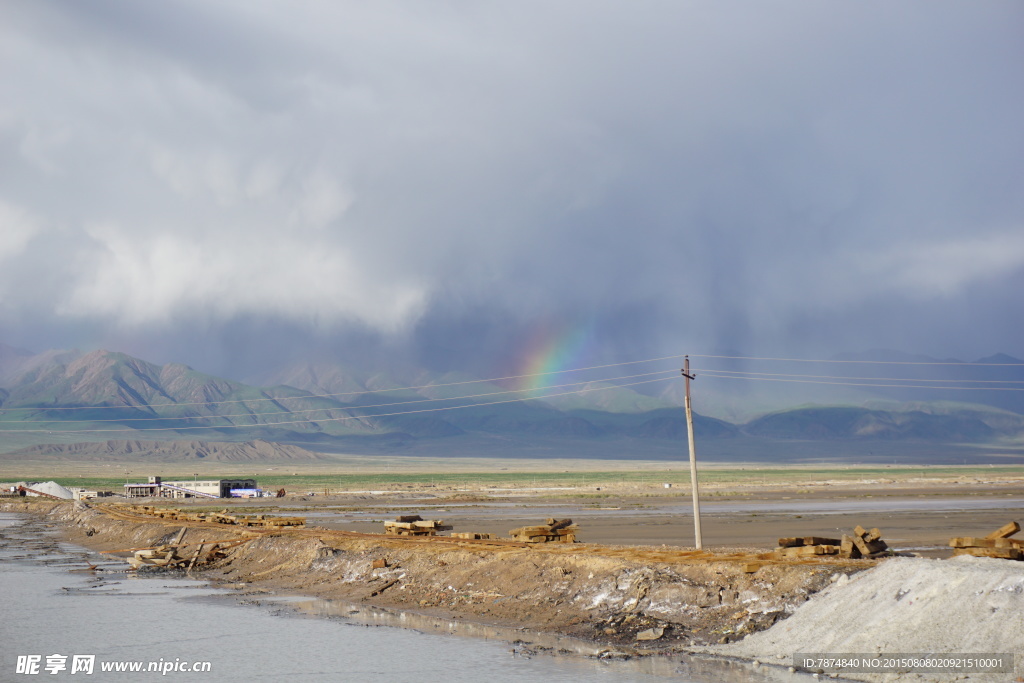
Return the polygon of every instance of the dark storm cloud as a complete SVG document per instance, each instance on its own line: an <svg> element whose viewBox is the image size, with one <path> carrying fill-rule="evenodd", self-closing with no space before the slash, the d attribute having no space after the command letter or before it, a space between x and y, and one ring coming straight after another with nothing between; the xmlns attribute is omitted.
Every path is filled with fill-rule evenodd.
<svg viewBox="0 0 1024 683"><path fill-rule="evenodd" d="M600 360L724 348L803 354L890 345L937 355L977 357L997 350L1022 355L1018 289L1024 274L1024 131L1021 127L1024 12L1017 3L677 3L483 3L39 2L8 0L0 10L0 314L3 342L32 346L103 346L240 373L288 355L324 353L361 358L382 353L446 369L501 368L544 327L587 327Z"/></svg>

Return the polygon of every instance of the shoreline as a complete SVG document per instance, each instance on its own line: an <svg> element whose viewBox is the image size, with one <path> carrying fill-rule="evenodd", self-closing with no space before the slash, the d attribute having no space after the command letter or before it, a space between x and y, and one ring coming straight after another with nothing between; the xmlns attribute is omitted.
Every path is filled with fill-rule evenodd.
<svg viewBox="0 0 1024 683"><path fill-rule="evenodd" d="M546 638L554 635L593 644L595 656L690 654L693 647L724 642L767 628L840 575L855 573L873 565L870 561L781 562L762 558L763 553L711 553L643 546L605 546L594 544L544 544L538 547L493 546L452 540L430 541L313 529L264 534L229 551L228 557L193 573L194 577L246 591L302 596L413 614L429 619L473 624ZM156 520L116 519L86 504L48 502L4 503L3 510L36 514L57 525L66 540L94 550L114 550L163 544L187 526L185 541L242 538L240 531ZM643 632L659 635L650 641L636 639ZM744 571L752 560L759 564L755 572ZM373 568L374 560L388 566Z"/></svg>
<svg viewBox="0 0 1024 683"><path fill-rule="evenodd" d="M307 529L258 533L230 526L111 514L116 506L37 500L0 501L0 509L32 513L58 530L67 541L95 550L121 550L169 543L187 526L185 542L252 537L222 560L190 575L260 601L262 596L318 616L388 621L390 625L477 636L488 630L522 651L602 658L702 658L712 667L727 661L747 674L791 676L778 648L756 649L792 628L773 629L772 624L787 621L846 591L854 579L880 577L901 562L919 562L924 571L940 571L936 586L953 581L968 565L925 558L949 557L951 536L981 536L1011 520L1024 518L1024 486L1018 478L995 481L885 482L719 488L702 512L706 537L717 542L705 551L644 541L686 537L693 518L684 511L690 500L673 492L635 495L621 489L596 498L532 492L406 490L377 493L355 492L273 499L200 501L164 500L146 503L195 511L214 508L249 514L307 515ZM570 516L579 523L581 543L524 545L508 541L488 542L439 537L432 540L381 535L381 519L414 512L455 524L457 531L500 531L548 516ZM843 560L776 560L767 554L777 536L821 535L852 524L881 527L890 547L919 559ZM1001 570L1022 571L1021 562L986 561ZM654 641L636 640L643 631L654 631ZM928 651L939 643L924 642L918 646ZM872 674L859 680L889 680ZM964 605L977 597L964 594Z"/></svg>

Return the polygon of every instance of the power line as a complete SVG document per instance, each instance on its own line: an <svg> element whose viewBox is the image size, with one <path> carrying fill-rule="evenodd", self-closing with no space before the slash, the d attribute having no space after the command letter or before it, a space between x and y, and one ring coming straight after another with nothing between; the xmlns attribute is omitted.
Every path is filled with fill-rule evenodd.
<svg viewBox="0 0 1024 683"><path fill-rule="evenodd" d="M811 363L870 364L901 365L957 366L970 367L1022 367L1024 363L972 363L959 361L955 362L943 361L892 361L870 360L822 359L809 359L761 357L689 354L695 358L706 358L744 360L773 361Z"/></svg>
<svg viewBox="0 0 1024 683"><path fill-rule="evenodd" d="M764 381L798 383L842 386L863 387L910 388L948 390L1008 391L1024 391L1024 387L978 387L944 386L902 384L880 384L824 381L812 380L803 380L787 378L755 377L748 377L732 375L716 374L712 371L703 371L699 376L706 377L732 379L741 379L749 381Z"/></svg>
<svg viewBox="0 0 1024 683"><path fill-rule="evenodd" d="M196 426L141 428L74 430L33 429L17 430L18 433L54 433L67 434L136 432L153 431L181 431L261 428L284 425L309 423L310 419L290 421L261 423L246 425ZM536 400L530 397L522 397L513 399L476 403L458 406L451 406L369 415L340 417L319 419L314 422L333 422L426 413L479 407ZM581 394L593 391L601 391L673 380L675 376L671 377L603 387L593 387L553 394L543 397L548 398L567 395Z"/></svg>
<svg viewBox="0 0 1024 683"><path fill-rule="evenodd" d="M110 422L122 423L127 422L151 422L155 420L166 421L213 419L223 419L243 417L249 418L270 415L280 416L319 412L365 410L365 409L434 402L462 400L508 394L525 393L602 382L608 382L657 375L676 371L660 371L596 380L588 380L558 385L552 385L539 390L535 388L507 390L462 396L425 398L379 404L357 405L338 407L326 407L259 413L249 413L222 415L216 414L208 415L120 418L107 418L84 420L72 420L68 422L87 422L91 423ZM0 420L0 424L13 424L36 423L39 420ZM547 396L525 397L525 400L540 400ZM131 409L135 406L123 406L122 409ZM321 420L309 419L304 421L321 421ZM373 417L370 415L354 417Z"/></svg>
<svg viewBox="0 0 1024 683"><path fill-rule="evenodd" d="M889 381L930 382L977 383L1018 384L1024 384L1024 380L984 380L962 379L938 379L916 378L868 377L833 376L829 375L809 375L803 374L769 373L713 369L707 372L727 373L741 377L757 378L754 376L781 377L795 377L829 379L839 379Z"/></svg>
<svg viewBox="0 0 1024 683"><path fill-rule="evenodd" d="M222 405L236 403L252 403L264 401L280 401L360 395L370 393L378 394L402 391L408 391L482 383L489 383L519 379L524 379L568 373L662 361L683 358L682 354L678 355L577 368L492 378L420 385L377 390L369 389L358 391L322 394L307 394L298 396L221 400L221 401L176 402L155 404L139 404L135 406L113 406L105 405L44 408L39 406L30 406L33 408L51 411L100 410L123 409L127 407L148 408L182 407L200 405ZM0 409L1 412L12 409Z"/></svg>

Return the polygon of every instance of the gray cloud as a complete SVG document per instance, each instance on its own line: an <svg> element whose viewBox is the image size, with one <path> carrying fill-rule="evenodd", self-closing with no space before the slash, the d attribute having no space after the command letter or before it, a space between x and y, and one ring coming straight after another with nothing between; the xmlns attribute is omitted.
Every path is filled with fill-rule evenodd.
<svg viewBox="0 0 1024 683"><path fill-rule="evenodd" d="M1013 2L826 5L811 3L436 3L74 2L7 0L0 13L0 341L31 346L103 346L241 372L287 354L380 355L382 349L409 362L479 371L515 366L517 350L546 329L587 328L600 360L724 348L806 354L883 346L968 359L1000 350L1023 356L1019 293L1024 275L1024 131L1021 127L1024 10Z"/></svg>

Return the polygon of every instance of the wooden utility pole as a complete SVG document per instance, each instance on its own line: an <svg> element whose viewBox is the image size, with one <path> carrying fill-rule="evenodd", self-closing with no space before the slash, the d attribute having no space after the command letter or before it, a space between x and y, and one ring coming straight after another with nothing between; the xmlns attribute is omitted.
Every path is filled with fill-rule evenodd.
<svg viewBox="0 0 1024 683"><path fill-rule="evenodd" d="M684 368L681 372L685 379L685 409L687 421L691 480L695 537L695 546L698 550L703 548L702 539L699 504L699 497L693 421L690 392L690 381L695 378L690 372L689 359L687 354L684 358Z"/></svg>

